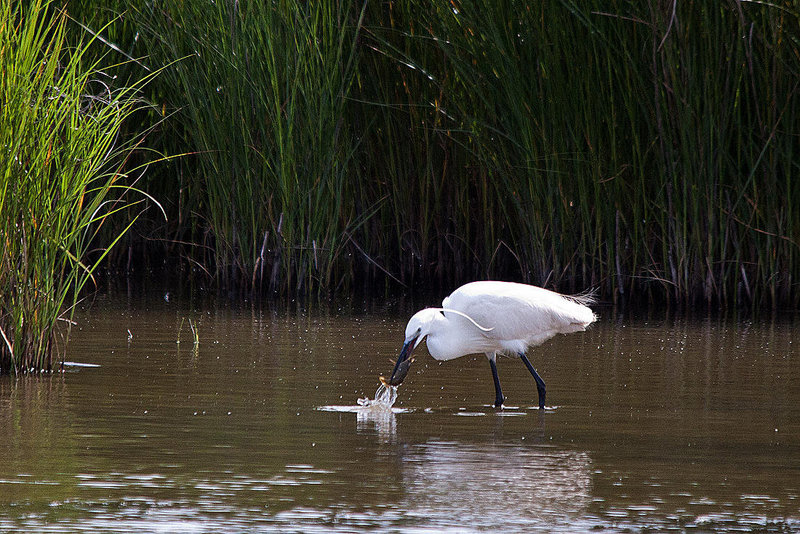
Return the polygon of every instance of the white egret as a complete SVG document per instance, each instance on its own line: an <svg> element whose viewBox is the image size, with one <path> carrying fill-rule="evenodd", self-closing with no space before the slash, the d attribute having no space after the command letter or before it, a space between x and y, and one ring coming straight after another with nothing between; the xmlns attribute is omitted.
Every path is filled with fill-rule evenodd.
<svg viewBox="0 0 800 534"><path fill-rule="evenodd" d="M426 308L413 315L406 326L404 344L391 376L387 383L397 387L404 380L413 360L412 353L426 337L428 350L432 357L443 362L469 354L484 353L489 360L496 393L495 406L500 408L505 401L497 372L496 359L498 354L518 355L536 381L540 409L544 408L546 391L544 382L525 355L527 348L540 344L556 335L582 331L597 318L588 305L593 301L590 296L565 296L533 285L495 281L479 281L463 285L443 300L442 308Z"/></svg>

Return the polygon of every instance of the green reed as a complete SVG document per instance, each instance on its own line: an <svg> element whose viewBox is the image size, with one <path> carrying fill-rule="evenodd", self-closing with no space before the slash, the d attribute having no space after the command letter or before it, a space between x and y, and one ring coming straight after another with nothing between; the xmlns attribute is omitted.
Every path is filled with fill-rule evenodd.
<svg viewBox="0 0 800 534"><path fill-rule="evenodd" d="M0 207L0 367L0 373L52 370L62 352L57 340L65 339L81 289L91 280L93 271L119 235L109 243L98 243L95 239L102 223L126 205L124 199L132 184L125 185L120 170L133 145L123 143L118 136L120 125L134 109L133 90L111 92L108 74L99 72L96 65L84 65L89 40L67 46L68 19L48 1L38 1L24 7L19 3L4 3L0 10Z"/></svg>
<svg viewBox="0 0 800 534"><path fill-rule="evenodd" d="M400 65L405 77L434 80L408 102L429 102L417 127L446 145L444 158L455 162L442 177L432 176L409 200L397 195L401 211L421 209L422 225L404 224L401 229L437 227L432 243L448 242L453 234L467 241L467 248L485 276L507 276L568 289L595 285L609 298L643 294L683 302L766 303L797 299L797 187L792 187L797 143L798 51L797 10L765 5L637 2L583 3L464 0L432 8L414 2L408 12L391 13L402 30L380 26L377 47ZM430 265L457 266L461 260L441 245ZM389 169L409 146L396 142ZM420 165L406 174L423 177L429 168ZM412 140L412 148L430 154L432 149ZM446 188L444 200L434 186L438 182ZM392 40L401 33L402 46ZM415 87L403 78L403 88Z"/></svg>
<svg viewBox="0 0 800 534"><path fill-rule="evenodd" d="M800 188L796 188L800 77L800 10L791 3L695 2L463 0L433 4L416 0L351 4L283 2L205 2L196 0L169 7L150 3L129 9L142 36L136 45L153 65L171 65L154 89L154 100L178 112L163 139L165 153L195 153L183 161L180 178L165 177L180 201L174 220L183 221L182 240L195 244L186 255L220 281L257 290L310 291L382 282L388 287L419 284L448 287L473 278L511 278L571 291L594 286L605 299L664 300L682 304L773 305L799 303Z"/></svg>
<svg viewBox="0 0 800 534"><path fill-rule="evenodd" d="M351 203L338 200L353 198L350 163L357 145L343 111L357 67L356 41L360 30L360 7L336 5L333 3L258 2L188 2L177 5L151 5L137 9L152 60L176 64L167 70L161 82L161 96L167 108L178 109L173 125L183 145L175 150L192 152L188 182L187 224L200 227L189 239L200 245L194 253L195 261L223 282L265 291L291 287L326 286L336 282L331 272L345 242L346 231L358 226L360 217Z"/></svg>

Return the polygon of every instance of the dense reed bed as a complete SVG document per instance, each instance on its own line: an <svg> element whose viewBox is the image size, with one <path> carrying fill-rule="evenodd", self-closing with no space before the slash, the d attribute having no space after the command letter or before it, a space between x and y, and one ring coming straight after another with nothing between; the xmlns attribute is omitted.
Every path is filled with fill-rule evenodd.
<svg viewBox="0 0 800 534"><path fill-rule="evenodd" d="M404 230L414 229L412 247L427 264L448 270L481 266L456 277L512 277L569 290L597 286L605 297L644 296L686 303L797 303L799 188L793 183L798 169L798 10L746 3L562 2L464 1L432 8L414 4L390 11L392 24L376 29L377 48L398 60L408 94L409 131L426 139L391 142L393 159L378 167L394 170L410 146L421 153L412 169L399 169L389 182L402 188L422 176L420 189L407 198L393 191L386 192L404 207L423 207L415 219L397 225ZM403 95L395 94L394 105L403 106Z"/></svg>
<svg viewBox="0 0 800 534"><path fill-rule="evenodd" d="M179 141L171 150L190 153L180 185L186 203L178 207L180 220L190 229L177 240L194 245L188 254L189 261L224 284L242 284L259 292L294 286L299 292L337 283L331 272L340 256L349 234L363 219L352 205L357 180L351 180L356 139L344 111L357 66L357 42L362 11L325 2L299 5L258 1L145 5L130 12L141 21L149 62L159 64L176 63L162 74L160 100L163 108L177 111L173 122Z"/></svg>
<svg viewBox="0 0 800 534"><path fill-rule="evenodd" d="M51 370L56 366L60 340L67 336L73 308L100 261L119 236L97 243L95 239L104 221L125 206L124 197L134 184L120 173L132 146L119 140L120 125L134 110L133 90L110 90L110 78L85 57L88 41L67 41L68 19L49 2L36 1L32 3L4 2L0 8L0 373Z"/></svg>
<svg viewBox="0 0 800 534"><path fill-rule="evenodd" d="M800 10L794 3L621 1L492 1L327 3L194 1L178 4L116 2L114 12L123 14L107 31L119 49L151 66L168 66L151 89L151 99L168 117L156 148L170 154L192 154L150 176L149 191L170 204L170 225L142 226L144 258L158 252L221 284L254 291L323 292L425 285L445 289L471 278L513 278L570 292L593 286L604 299L654 300L693 305L797 306L800 295L800 189L797 185L800 64ZM99 21L90 1L72 15L95 28Z"/></svg>

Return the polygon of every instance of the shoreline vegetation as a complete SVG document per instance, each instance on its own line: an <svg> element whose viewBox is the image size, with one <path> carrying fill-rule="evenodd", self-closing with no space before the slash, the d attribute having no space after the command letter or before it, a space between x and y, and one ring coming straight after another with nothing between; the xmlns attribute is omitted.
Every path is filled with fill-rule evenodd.
<svg viewBox="0 0 800 534"><path fill-rule="evenodd" d="M135 220L147 195L136 189L136 180L124 172L137 170L128 160L140 141L120 139L120 128L141 104L136 93L142 82L118 89L109 84L110 76L100 71L100 59L88 59L91 40L69 40L69 21L66 14L39 0L21 9L17 3L3 2L0 15L0 170L0 373L54 370L63 352L77 301L108 252ZM120 232L103 231L104 223L126 211ZM132 200L130 192L140 197Z"/></svg>
<svg viewBox="0 0 800 534"><path fill-rule="evenodd" d="M548 1L352 2L191 1L177 3L81 0L38 4L23 16L20 2L7 3L0 29L3 174L0 229L4 247L0 269L0 371L23 370L18 353L48 354L40 368L49 369L57 328L100 267L112 277L151 271L180 270L184 278L257 296L380 293L452 287L469 280L494 278L526 282L571 294L593 287L602 301L717 307L796 308L800 300L800 8L793 2ZM37 40L22 40L33 14L37 17ZM70 143L83 134L81 153Z"/></svg>

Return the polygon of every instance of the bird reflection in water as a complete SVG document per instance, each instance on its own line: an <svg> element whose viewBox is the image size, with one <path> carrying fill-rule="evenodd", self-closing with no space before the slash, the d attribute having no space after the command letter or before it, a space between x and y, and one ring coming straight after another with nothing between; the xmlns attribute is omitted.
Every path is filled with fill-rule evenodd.
<svg viewBox="0 0 800 534"><path fill-rule="evenodd" d="M586 513L591 501L592 481L590 456L586 452L547 446L523 446L499 444L471 444L455 441L433 440L415 447L403 463L407 502L402 506L416 515L429 518L438 524L469 525L472 530L490 530L501 525L513 531L534 527L540 522L569 530L570 522Z"/></svg>

